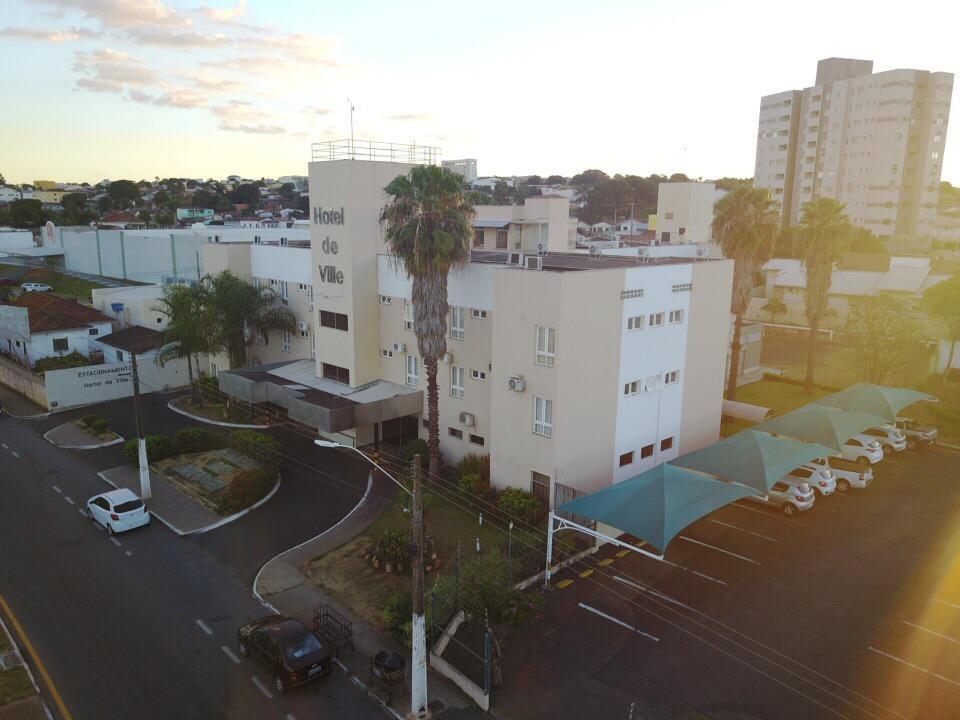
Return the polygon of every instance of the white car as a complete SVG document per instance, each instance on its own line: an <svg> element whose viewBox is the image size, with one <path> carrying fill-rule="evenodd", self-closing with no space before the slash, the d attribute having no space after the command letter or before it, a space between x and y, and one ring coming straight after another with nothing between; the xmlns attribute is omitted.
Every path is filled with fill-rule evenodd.
<svg viewBox="0 0 960 720"><path fill-rule="evenodd" d="M87 503L87 510L90 517L96 522L106 528L110 535L143 526L148 524L150 520L150 515L141 499L130 490L125 488L115 490L91 497Z"/></svg>
<svg viewBox="0 0 960 720"><path fill-rule="evenodd" d="M47 285L43 283L33 282L28 282L21 284L21 289L25 292L47 292L53 290L52 286Z"/></svg>
<svg viewBox="0 0 960 720"><path fill-rule="evenodd" d="M815 467L800 467L788 474L787 479L793 479L804 480L822 497L833 494L836 489L836 481L829 465L823 467L819 466Z"/></svg>
<svg viewBox="0 0 960 720"><path fill-rule="evenodd" d="M813 507L815 500L815 493L806 481L788 475L775 483L765 497L755 496L748 496L746 499L773 507L780 508L785 515L791 516L799 512L805 511Z"/></svg>
<svg viewBox="0 0 960 720"><path fill-rule="evenodd" d="M903 452L907 447L907 440L903 431L897 428L892 424L883 424L883 425L867 429L863 434L874 438L878 441L885 452Z"/></svg>
<svg viewBox="0 0 960 720"><path fill-rule="evenodd" d="M805 465L812 469L818 469L829 468L835 479L837 492L845 493L851 488L864 489L873 481L873 468L869 464L865 467L857 463L845 460L836 456L828 458L824 457L815 459Z"/></svg>
<svg viewBox="0 0 960 720"><path fill-rule="evenodd" d="M884 453L880 444L876 439L866 435L859 434L850 438L846 443L841 446L841 457L846 460L853 461L865 465L874 464L881 461L884 457Z"/></svg>

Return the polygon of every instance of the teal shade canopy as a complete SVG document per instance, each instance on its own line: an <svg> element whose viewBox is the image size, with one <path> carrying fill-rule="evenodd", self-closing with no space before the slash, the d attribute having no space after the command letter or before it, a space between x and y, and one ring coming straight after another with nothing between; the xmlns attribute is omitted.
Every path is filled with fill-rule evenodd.
<svg viewBox="0 0 960 720"><path fill-rule="evenodd" d="M556 508L557 512L579 515L614 527L641 539L663 552L674 537L690 524L719 508L738 499L756 494L751 488L714 479L694 471L664 463L636 476L589 495L583 496Z"/></svg>
<svg viewBox="0 0 960 720"><path fill-rule="evenodd" d="M842 409L811 403L793 411L755 425L752 429L826 446L835 452L839 452L843 444L849 439L867 429L888 422L883 416L870 413Z"/></svg>
<svg viewBox="0 0 960 720"><path fill-rule="evenodd" d="M815 458L830 456L835 452L829 447L815 443L783 437L777 437L750 428L702 449L684 455L670 462L670 464L715 475L725 480L746 485L761 494L766 494L778 480L790 472Z"/></svg>
<svg viewBox="0 0 960 720"><path fill-rule="evenodd" d="M881 386L865 383L858 383L834 394L818 399L818 404L854 411L870 413L884 417L886 421L893 422L903 408L922 400L936 400L932 395L911 389Z"/></svg>

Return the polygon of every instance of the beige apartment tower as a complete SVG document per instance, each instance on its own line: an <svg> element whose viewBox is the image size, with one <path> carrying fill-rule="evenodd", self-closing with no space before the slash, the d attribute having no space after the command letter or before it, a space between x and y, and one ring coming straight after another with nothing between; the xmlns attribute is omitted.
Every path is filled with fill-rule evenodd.
<svg viewBox="0 0 960 720"><path fill-rule="evenodd" d="M800 90L791 90L761 97L758 128L754 186L768 189L781 206L781 226L797 225L804 204L821 197L833 198L845 205L850 221L882 237L909 240L921 239L933 232L953 82L952 73L902 69L873 73L873 61L830 57L818 63L816 85Z"/></svg>

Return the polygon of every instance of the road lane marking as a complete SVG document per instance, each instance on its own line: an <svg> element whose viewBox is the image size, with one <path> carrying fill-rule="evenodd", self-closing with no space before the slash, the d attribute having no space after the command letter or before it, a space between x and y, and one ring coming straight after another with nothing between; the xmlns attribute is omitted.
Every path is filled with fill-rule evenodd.
<svg viewBox="0 0 960 720"><path fill-rule="evenodd" d="M18 458L21 456L15 451L10 451L12 455L16 458Z"/></svg>
<svg viewBox="0 0 960 720"><path fill-rule="evenodd" d="M265 697L269 699L273 699L273 695L271 691L267 688L261 680L255 676L251 676L251 680L253 684L257 687Z"/></svg>
<svg viewBox="0 0 960 720"><path fill-rule="evenodd" d="M196 624L200 627L203 632L209 636L213 635L212 629L201 619L197 619Z"/></svg>
<svg viewBox="0 0 960 720"><path fill-rule="evenodd" d="M762 564L752 559L715 546L706 543L686 536L679 536L679 539L705 547L730 556L757 565Z"/></svg>
<svg viewBox="0 0 960 720"><path fill-rule="evenodd" d="M59 692L47 670L5 598L0 593L0 608L9 619L27 651L34 665L40 674L52 698L58 709L63 720L72 720L72 716L65 704Z"/></svg>
<svg viewBox="0 0 960 720"><path fill-rule="evenodd" d="M226 645L222 645L221 649L227 656L230 660L236 664L239 664L241 661L239 657Z"/></svg>
<svg viewBox="0 0 960 720"><path fill-rule="evenodd" d="M72 505L74 505L75 504L73 500L68 496L64 496L65 501Z"/></svg>
<svg viewBox="0 0 960 720"><path fill-rule="evenodd" d="M58 494L62 493L62 490L56 485L52 485L52 489L58 493Z"/></svg>
<svg viewBox="0 0 960 720"><path fill-rule="evenodd" d="M125 551L126 556L131 557L132 557L133 554L132 551L128 550Z"/></svg>
<svg viewBox="0 0 960 720"><path fill-rule="evenodd" d="M747 534L767 540L774 543L780 544L781 541L759 533L741 528L735 525L713 519L709 519L709 522L730 528L738 530Z"/></svg>
<svg viewBox="0 0 960 720"><path fill-rule="evenodd" d="M960 682L953 680L928 669L905 660L893 655L877 649L868 645L868 649L876 653L898 662L904 665L920 671L955 686L960 687Z"/></svg>
<svg viewBox="0 0 960 720"><path fill-rule="evenodd" d="M109 539L115 546L120 547L122 544L116 537L110 536Z"/></svg>
<svg viewBox="0 0 960 720"><path fill-rule="evenodd" d="M0 443L1 444L2 444L3 449L9 449L7 444L5 443Z"/></svg>
<svg viewBox="0 0 960 720"><path fill-rule="evenodd" d="M956 609L960 609L960 604L956 604L948 601L937 598L934 598L935 602L938 602L954 608Z"/></svg>
<svg viewBox="0 0 960 720"><path fill-rule="evenodd" d="M943 634L904 620L903 623L909 626L946 640L956 644L960 644L960 640L956 638Z"/></svg>
<svg viewBox="0 0 960 720"><path fill-rule="evenodd" d="M582 602L578 604L580 607L632 631L655 642L659 642L659 638L636 628L617 618L607 614Z"/></svg>

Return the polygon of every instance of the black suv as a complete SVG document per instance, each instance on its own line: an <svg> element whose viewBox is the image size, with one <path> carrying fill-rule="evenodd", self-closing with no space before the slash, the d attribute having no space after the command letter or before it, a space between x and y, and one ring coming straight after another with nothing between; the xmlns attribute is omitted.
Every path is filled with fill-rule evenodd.
<svg viewBox="0 0 960 720"><path fill-rule="evenodd" d="M301 621L279 615L270 615L254 621L240 628L238 635L239 653L244 656L253 655L262 661L275 675L275 684L278 691L283 692L329 674L332 669L331 653L323 647L315 635Z"/></svg>

